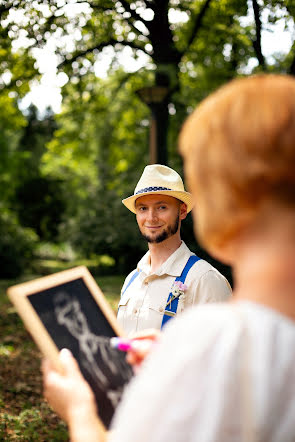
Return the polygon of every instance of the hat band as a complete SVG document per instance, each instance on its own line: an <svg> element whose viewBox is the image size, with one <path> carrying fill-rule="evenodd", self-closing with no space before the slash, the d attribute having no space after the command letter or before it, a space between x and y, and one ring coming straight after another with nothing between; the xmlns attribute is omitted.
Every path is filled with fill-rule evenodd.
<svg viewBox="0 0 295 442"><path fill-rule="evenodd" d="M141 189L135 193L135 195L148 192L158 191L162 191L169 190L167 191L172 191L174 190L166 187L146 187L148 188Z"/></svg>

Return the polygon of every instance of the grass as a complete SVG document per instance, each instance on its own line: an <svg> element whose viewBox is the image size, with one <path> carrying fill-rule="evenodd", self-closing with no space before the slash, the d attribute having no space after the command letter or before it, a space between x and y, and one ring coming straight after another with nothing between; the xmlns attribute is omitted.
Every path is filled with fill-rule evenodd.
<svg viewBox="0 0 295 442"><path fill-rule="evenodd" d="M13 441L32 442L37 441L60 442L69 440L66 426L50 408L43 399L42 392L42 379L40 371L41 354L25 329L21 320L7 297L6 292L7 287L27 280L34 279L38 275L32 275L16 280L0 280L0 333L1 337L0 346L0 441L7 442ZM120 290L124 280L124 276L102 276L95 278L99 286L105 295L112 308L116 313Z"/></svg>

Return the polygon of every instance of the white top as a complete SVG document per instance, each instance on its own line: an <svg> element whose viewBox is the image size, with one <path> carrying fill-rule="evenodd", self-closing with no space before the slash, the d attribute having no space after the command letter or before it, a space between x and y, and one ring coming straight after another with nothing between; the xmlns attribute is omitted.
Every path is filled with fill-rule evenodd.
<svg viewBox="0 0 295 442"><path fill-rule="evenodd" d="M150 252L148 251L139 262L137 268L127 276L122 289L118 312L118 321L127 334L132 334L138 331L150 328L160 329L162 324L163 314L171 288L177 276L180 276L186 263L191 255L195 255L188 248L183 241L180 247L153 273L151 273L150 260ZM178 305L177 314L181 313L189 306L196 304L227 300L231 293L231 288L225 277L216 269L210 264L204 260L200 260L193 265L188 274L185 281L187 288L184 294L180 296ZM130 285L124 293L124 291L130 279L137 270L141 270L139 274Z"/></svg>
<svg viewBox="0 0 295 442"><path fill-rule="evenodd" d="M179 318L170 322L162 336L162 341L146 361L143 369L126 388L123 402L119 405L113 424L115 428L111 438L111 442L268 442L295 442L295 323L275 311L251 302L240 302L235 304L214 304L192 308Z"/></svg>

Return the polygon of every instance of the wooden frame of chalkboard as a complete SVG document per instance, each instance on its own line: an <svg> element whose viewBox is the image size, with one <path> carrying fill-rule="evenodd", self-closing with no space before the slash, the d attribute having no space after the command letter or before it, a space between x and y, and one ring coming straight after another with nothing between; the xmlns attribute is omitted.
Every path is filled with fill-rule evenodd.
<svg viewBox="0 0 295 442"><path fill-rule="evenodd" d="M132 369L126 362L124 353L112 348L109 341L111 337L124 335L123 331L117 322L115 315L93 277L85 266L80 266L7 288L7 293L29 332L43 354L52 360L57 369L61 369L58 356L60 348L69 348L76 359L84 376L93 390L97 401L100 419L104 427L108 428L117 405L120 400L124 388L132 376Z"/></svg>

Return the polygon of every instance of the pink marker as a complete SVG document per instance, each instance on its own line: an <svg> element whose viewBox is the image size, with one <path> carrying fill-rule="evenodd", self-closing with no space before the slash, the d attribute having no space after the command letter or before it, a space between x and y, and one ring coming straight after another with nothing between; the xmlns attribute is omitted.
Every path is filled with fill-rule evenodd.
<svg viewBox="0 0 295 442"><path fill-rule="evenodd" d="M110 344L112 348L116 348L116 349L127 352L127 351L132 350L141 352L145 352L149 350L154 343L152 340L148 339L134 339L134 340L126 338L118 337L114 337L110 339Z"/></svg>
<svg viewBox="0 0 295 442"><path fill-rule="evenodd" d="M132 347L132 340L124 338L118 337L114 337L110 339L110 341L111 347L122 351L129 351Z"/></svg>

